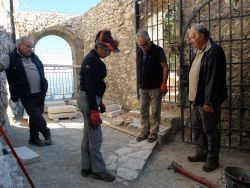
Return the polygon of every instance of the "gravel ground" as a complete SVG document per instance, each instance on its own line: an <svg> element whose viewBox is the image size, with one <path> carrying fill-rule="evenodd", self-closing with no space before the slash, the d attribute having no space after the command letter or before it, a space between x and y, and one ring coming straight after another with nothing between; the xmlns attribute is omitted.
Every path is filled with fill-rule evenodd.
<svg viewBox="0 0 250 188"><path fill-rule="evenodd" d="M27 144L29 133L28 127L22 126L12 123L8 130L9 137L14 147L27 146L36 152L40 155L41 161L26 166L37 188L84 188L93 187L98 188L113 187L152 188L150 187L159 188L167 187L170 188L200 188L204 186L192 180L174 172L168 168L172 161L175 161L188 170L198 175L206 178L221 188L226 186L221 180L223 169L226 166L236 166L250 169L249 159L250 153L222 149L220 162L222 167L211 173L206 173L201 170L202 163L197 163L193 164L186 161L186 156L193 153L195 146L177 141L173 141L165 145L159 150L155 150L146 164L145 167L137 180L128 185L123 185L117 182L108 183L93 179L91 176L87 178L82 177L80 173L80 147L82 136L83 124L81 118L73 120L62 120L57 123L49 122L48 125L51 129L52 133L53 145L44 147L38 147ZM103 138L102 151L104 159L106 159L118 149L126 145L134 137L105 126L102 126ZM26 187L30 187L26 181Z"/></svg>

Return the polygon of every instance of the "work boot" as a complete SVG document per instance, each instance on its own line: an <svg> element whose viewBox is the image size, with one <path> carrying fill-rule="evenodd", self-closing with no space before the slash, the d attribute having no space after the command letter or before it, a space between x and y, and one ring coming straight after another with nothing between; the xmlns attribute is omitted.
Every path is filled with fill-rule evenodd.
<svg viewBox="0 0 250 188"><path fill-rule="evenodd" d="M52 145L52 142L50 130L51 129L47 128L46 129L43 135L45 139L44 141L45 145Z"/></svg>
<svg viewBox="0 0 250 188"><path fill-rule="evenodd" d="M81 175L84 177L86 177L90 175L91 173L92 175L92 169L81 169Z"/></svg>
<svg viewBox="0 0 250 188"><path fill-rule="evenodd" d="M206 155L200 156L202 155L194 155L192 156L188 156L187 159L189 162L205 162L206 160Z"/></svg>
<svg viewBox="0 0 250 188"><path fill-rule="evenodd" d="M150 133L143 134L141 133L136 139L137 142L140 142L148 138L149 134Z"/></svg>
<svg viewBox="0 0 250 188"><path fill-rule="evenodd" d="M217 162L204 162L206 163L202 166L202 170L206 172L210 172L213 171L219 167L219 163Z"/></svg>
<svg viewBox="0 0 250 188"><path fill-rule="evenodd" d="M156 141L158 137L158 135L156 134L152 134L154 135L149 135L147 139L148 142L151 143Z"/></svg>
<svg viewBox="0 0 250 188"><path fill-rule="evenodd" d="M34 138L30 138L28 143L32 145L40 146L41 147L45 145L45 143L38 137Z"/></svg>
<svg viewBox="0 0 250 188"><path fill-rule="evenodd" d="M112 175L106 171L105 172L101 172L97 173L98 172L94 173L93 171L93 178L96 179L97 179L108 182L113 182L115 180L115 176Z"/></svg>

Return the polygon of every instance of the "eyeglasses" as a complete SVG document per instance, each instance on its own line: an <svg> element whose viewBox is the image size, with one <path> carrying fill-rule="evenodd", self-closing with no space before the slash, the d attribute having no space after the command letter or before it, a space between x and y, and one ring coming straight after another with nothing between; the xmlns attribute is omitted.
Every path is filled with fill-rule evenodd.
<svg viewBox="0 0 250 188"><path fill-rule="evenodd" d="M111 49L110 48L109 49L107 45L103 43L99 43L101 48L107 53L110 54L111 53Z"/></svg>

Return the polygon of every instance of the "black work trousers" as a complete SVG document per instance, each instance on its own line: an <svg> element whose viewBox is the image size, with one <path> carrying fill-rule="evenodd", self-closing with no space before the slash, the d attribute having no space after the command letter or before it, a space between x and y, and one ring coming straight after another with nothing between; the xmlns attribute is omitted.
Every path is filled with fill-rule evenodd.
<svg viewBox="0 0 250 188"><path fill-rule="evenodd" d="M206 155L207 157L207 162L212 163L217 163L219 162L220 142L220 136L218 128L219 117L218 114L218 107L213 107L214 109L214 113L212 113L204 111L203 106L193 106L192 104L191 109L191 118L192 126L194 133L194 140L196 144L196 155L202 156Z"/></svg>
<svg viewBox="0 0 250 188"><path fill-rule="evenodd" d="M44 135L42 136L46 136L47 130L47 125L46 121L43 116L44 108L45 95L40 92L38 93L33 94L30 96L26 97L22 97L20 98L23 105L26 111L29 116L30 135L30 139L34 139L38 137L40 132Z"/></svg>

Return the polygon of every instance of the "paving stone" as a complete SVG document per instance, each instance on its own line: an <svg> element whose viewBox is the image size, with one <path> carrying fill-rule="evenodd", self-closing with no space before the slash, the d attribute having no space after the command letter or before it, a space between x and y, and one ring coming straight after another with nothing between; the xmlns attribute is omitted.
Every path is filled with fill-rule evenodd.
<svg viewBox="0 0 250 188"><path fill-rule="evenodd" d="M17 148L15 148L15 150L17 154L21 160L24 164L29 164L40 161L40 155L36 153L36 152L25 146Z"/></svg>
<svg viewBox="0 0 250 188"><path fill-rule="evenodd" d="M106 106L110 106L108 105L116 104L114 102L110 100L104 100L106 99L102 100L105 105Z"/></svg>
<svg viewBox="0 0 250 188"><path fill-rule="evenodd" d="M142 151L137 151L129 154L125 156L129 157L141 159L145 161L146 161L151 154L152 152L152 150L140 150Z"/></svg>
<svg viewBox="0 0 250 188"><path fill-rule="evenodd" d="M119 157L115 155L111 155L107 160L105 160L106 165L108 170L114 172L116 172L117 168L118 163L117 165L118 158Z"/></svg>
<svg viewBox="0 0 250 188"><path fill-rule="evenodd" d="M122 109L121 108L121 106L116 104L114 104L106 106L106 111L107 113L110 112L118 110Z"/></svg>
<svg viewBox="0 0 250 188"><path fill-rule="evenodd" d="M124 110L122 109L120 109L118 110L106 113L106 116L110 118L115 117L119 115L120 115L124 114Z"/></svg>
<svg viewBox="0 0 250 188"><path fill-rule="evenodd" d="M124 147L122 148L117 150L114 152L120 156L129 154L135 151L134 150L134 149L130 147Z"/></svg>
<svg viewBox="0 0 250 188"><path fill-rule="evenodd" d="M121 167L122 168L118 168L117 171L117 176L121 178L126 180L131 181L135 180L139 175L139 172L137 170L125 168Z"/></svg>
<svg viewBox="0 0 250 188"><path fill-rule="evenodd" d="M52 106L48 107L48 114L52 114L63 113L76 112L77 110L75 106L71 105L63 105L59 106Z"/></svg>
<svg viewBox="0 0 250 188"><path fill-rule="evenodd" d="M145 163L146 162L142 159L140 159L129 157L123 156L119 158L118 161L120 167L131 169L137 170L141 170L143 167Z"/></svg>
<svg viewBox="0 0 250 188"><path fill-rule="evenodd" d="M47 112L48 112L48 107L53 106L62 106L66 104L64 101L45 101L44 111Z"/></svg>

